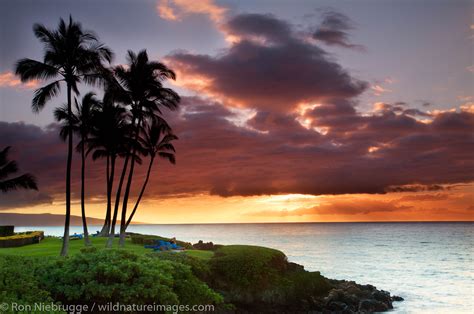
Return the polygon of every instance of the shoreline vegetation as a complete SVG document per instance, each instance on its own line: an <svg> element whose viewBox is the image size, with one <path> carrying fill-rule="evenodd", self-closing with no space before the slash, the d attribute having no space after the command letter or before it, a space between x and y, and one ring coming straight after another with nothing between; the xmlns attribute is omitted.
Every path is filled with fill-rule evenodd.
<svg viewBox="0 0 474 314"><path fill-rule="evenodd" d="M177 240L177 244L185 248L182 252L148 250L143 245L156 240L172 240L163 237L131 233L126 236L126 245L122 248L104 248L109 237L91 237L91 247L83 247L82 240L71 241L69 258L57 257L57 251L61 245L60 237L47 237L39 243L21 247L0 249L0 301L26 304L49 301L66 305L117 302L124 304L212 304L216 313L308 313L312 312L333 313L367 313L387 311L393 308L393 302L404 300L369 284L363 285L350 281L329 279L316 272L305 271L304 266L288 261L284 253L278 250L264 247L243 245L218 245L200 242L194 244Z"/></svg>

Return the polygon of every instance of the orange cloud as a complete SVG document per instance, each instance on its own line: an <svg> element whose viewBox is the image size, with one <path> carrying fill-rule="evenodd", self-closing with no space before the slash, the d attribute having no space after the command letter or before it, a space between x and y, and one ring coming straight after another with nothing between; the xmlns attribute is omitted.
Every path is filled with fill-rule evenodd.
<svg viewBox="0 0 474 314"><path fill-rule="evenodd" d="M213 0L202 0L198 1L182 0L158 0L156 7L157 11L161 18L172 21L179 21L184 17L188 15L194 14L198 14L207 15L212 21L216 23L220 23L224 19L227 8L222 7L216 4L215 4Z"/></svg>
<svg viewBox="0 0 474 314"><path fill-rule="evenodd" d="M26 83L22 83L20 79L17 77L11 72L3 72L5 73L0 73L0 87L16 87L29 89L33 89L38 87L39 83L37 80L34 80Z"/></svg>

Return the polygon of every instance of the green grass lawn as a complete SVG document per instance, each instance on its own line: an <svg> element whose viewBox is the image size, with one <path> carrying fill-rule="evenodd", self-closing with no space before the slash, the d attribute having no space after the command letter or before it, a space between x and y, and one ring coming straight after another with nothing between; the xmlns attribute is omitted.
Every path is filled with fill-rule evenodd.
<svg viewBox="0 0 474 314"><path fill-rule="evenodd" d="M47 237L38 244L35 244L12 248L0 248L0 256L5 255L36 256L58 256L62 245L62 240L58 238ZM126 244L124 248L126 250L132 251L136 253L141 254L152 252L152 249L147 249L142 245L133 244L130 239L126 239ZM209 251L191 250L186 250L184 254L203 259L209 259L213 256L213 252ZM84 246L84 240L70 240L69 254L70 256L78 253ZM91 239L92 245L98 248L105 248L105 244L108 238L98 237L92 237ZM114 248L118 247L118 239L115 239ZM179 254L183 254L183 253L176 253Z"/></svg>

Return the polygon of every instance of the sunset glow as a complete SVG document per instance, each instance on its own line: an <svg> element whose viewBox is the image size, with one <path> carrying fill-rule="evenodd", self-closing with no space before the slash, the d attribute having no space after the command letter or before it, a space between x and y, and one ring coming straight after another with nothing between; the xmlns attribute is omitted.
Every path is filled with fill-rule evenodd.
<svg viewBox="0 0 474 314"><path fill-rule="evenodd" d="M127 28L112 21L110 9L103 3L97 5L97 17L78 5L73 15L102 35L100 39L116 49L115 64L126 64L126 49L146 48L151 59L161 61L175 71L178 79L165 82L182 96L179 110L162 112L179 138L176 142L176 166L158 160L152 171L149 186L135 220L144 223L387 221L421 221L474 220L474 183L473 135L474 125L472 3L462 2L448 7L436 4L426 7L418 3L400 9L405 18L388 23L382 17L394 12L384 1L371 4L371 13L349 1L339 3L334 10L321 9L333 3L325 0L318 6L302 1L289 5L262 6L251 2L159 0L150 2L122 2L114 5L113 21L132 16L137 23ZM14 73L15 62L22 56L37 57L41 51L30 29L34 22L55 25L59 15L67 18L72 7L58 3L53 13L46 4L19 20L7 14L19 8L12 0L1 14L2 22L13 30L4 36L4 46L9 48L2 56L0 71L0 147L13 146L12 155L23 169L38 177L40 191L18 191L1 198L0 212L64 214L64 176L65 144L60 141L52 110L65 101L65 89L36 116L30 110L35 88L43 86L38 80L22 83ZM105 210L105 175L102 161L88 161L87 192L89 217L103 218ZM79 215L79 169L73 168L73 214ZM137 183L145 179L147 158L142 165L137 166ZM141 182L131 190L130 207L135 203ZM443 26L432 17L440 14L444 15ZM80 162L76 153L73 163ZM88 91L81 85L81 93Z"/></svg>

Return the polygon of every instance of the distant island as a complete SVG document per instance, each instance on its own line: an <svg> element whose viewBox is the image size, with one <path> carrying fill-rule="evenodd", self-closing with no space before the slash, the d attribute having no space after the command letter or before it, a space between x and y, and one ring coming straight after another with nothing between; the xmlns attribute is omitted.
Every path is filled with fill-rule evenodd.
<svg viewBox="0 0 474 314"><path fill-rule="evenodd" d="M62 226L64 223L64 215L52 214L48 213L32 214L4 213L0 213L0 220L3 224L7 225L24 226ZM82 226L82 217L78 216L71 215L71 226ZM92 225L102 225L105 221L102 219L88 217L87 220ZM139 222L134 222L131 224L144 224Z"/></svg>

